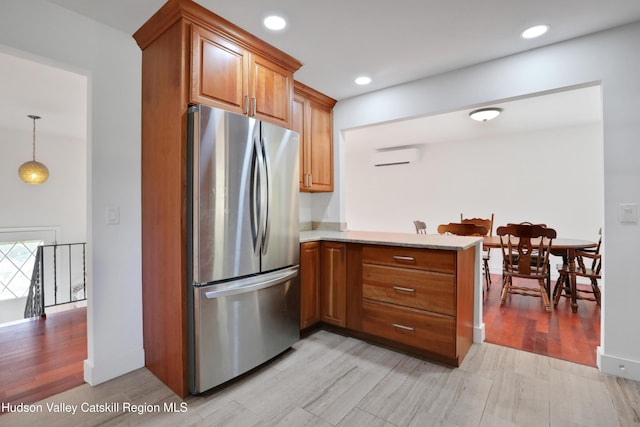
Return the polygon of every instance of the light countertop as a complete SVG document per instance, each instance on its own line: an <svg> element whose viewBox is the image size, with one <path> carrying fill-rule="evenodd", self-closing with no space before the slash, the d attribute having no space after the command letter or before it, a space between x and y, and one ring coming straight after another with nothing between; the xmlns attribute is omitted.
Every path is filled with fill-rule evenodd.
<svg viewBox="0 0 640 427"><path fill-rule="evenodd" d="M300 243L316 241L334 241L354 243L386 245L422 248L446 250L463 250L482 242L482 237L446 235L436 234L420 235L412 233L379 232L367 231L343 231L313 230L300 232Z"/></svg>

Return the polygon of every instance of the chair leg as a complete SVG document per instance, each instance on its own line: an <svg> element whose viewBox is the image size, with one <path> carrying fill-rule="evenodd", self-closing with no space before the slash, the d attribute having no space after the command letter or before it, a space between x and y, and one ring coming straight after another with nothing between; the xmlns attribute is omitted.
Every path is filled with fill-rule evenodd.
<svg viewBox="0 0 640 427"><path fill-rule="evenodd" d="M592 289L597 305L601 305L601 293L598 284L597 279L593 278L592 277L591 282Z"/></svg>
<svg viewBox="0 0 640 427"><path fill-rule="evenodd" d="M488 264L488 262L485 258L484 263L484 276L486 284L486 289L489 290L490 288L491 283L491 279Z"/></svg>
<svg viewBox="0 0 640 427"><path fill-rule="evenodd" d="M565 283L565 274L561 272L556 282L553 293L553 298L554 306L557 306L558 303L563 291L564 291Z"/></svg>
<svg viewBox="0 0 640 427"><path fill-rule="evenodd" d="M512 281L511 277L505 276L507 277L503 277L503 284L501 296L500 306L504 306L509 289L512 285Z"/></svg>
<svg viewBox="0 0 640 427"><path fill-rule="evenodd" d="M544 279L540 279L539 281L540 291L543 302L545 309L547 312L551 312L551 306L549 298L549 296L547 293L547 286Z"/></svg>

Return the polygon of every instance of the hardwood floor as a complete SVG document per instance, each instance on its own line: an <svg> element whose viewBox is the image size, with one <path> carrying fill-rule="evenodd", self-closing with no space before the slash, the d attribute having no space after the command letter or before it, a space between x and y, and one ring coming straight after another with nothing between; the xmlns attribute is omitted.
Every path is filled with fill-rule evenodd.
<svg viewBox="0 0 640 427"><path fill-rule="evenodd" d="M0 327L0 403L31 403L80 385L84 383L83 362L87 357L86 308L79 308L48 315L46 319L25 320Z"/></svg>
<svg viewBox="0 0 640 427"><path fill-rule="evenodd" d="M504 306L500 307L501 275L492 275L492 286L489 291L485 291L483 310L487 342L596 367L596 348L600 343L600 307L593 302L579 301L578 313L572 313L569 299L561 298L559 304L549 313L545 312L540 298L517 295L509 295Z"/></svg>
<svg viewBox="0 0 640 427"><path fill-rule="evenodd" d="M192 396L183 401L144 368L94 387L86 384L39 402L32 413L11 412L0 417L2 426L130 426L346 426L388 427L457 426L490 427L497 426L627 426L640 425L637 409L640 405L640 383L602 375L594 368L488 343L474 344L461 366L457 369L449 368L350 338L321 330L295 344L292 349L279 358L232 383L199 396ZM68 411L54 412L50 409L61 402L67 405Z"/></svg>

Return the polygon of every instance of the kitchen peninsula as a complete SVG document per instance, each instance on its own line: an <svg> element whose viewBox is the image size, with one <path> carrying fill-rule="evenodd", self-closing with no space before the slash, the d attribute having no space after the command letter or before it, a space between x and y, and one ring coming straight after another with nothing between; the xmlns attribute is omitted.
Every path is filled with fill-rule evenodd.
<svg viewBox="0 0 640 427"><path fill-rule="evenodd" d="M321 326L450 365L459 366L473 342L482 342L484 338L481 309L480 255L482 239L477 237L358 231L331 231L316 230L302 232L300 237L301 247L301 330Z"/></svg>

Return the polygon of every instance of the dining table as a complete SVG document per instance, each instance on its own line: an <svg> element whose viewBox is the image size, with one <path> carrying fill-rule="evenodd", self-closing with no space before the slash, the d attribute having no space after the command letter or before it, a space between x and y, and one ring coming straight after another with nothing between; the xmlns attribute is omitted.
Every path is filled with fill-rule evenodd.
<svg viewBox="0 0 640 427"><path fill-rule="evenodd" d="M576 261L576 251L594 248L597 246L597 242L586 240L570 238L557 238L552 240L550 248L552 254L558 256L562 256L563 262L567 264L569 273L569 280L570 284L569 288L572 312L577 312L578 306L577 302ZM483 246L487 248L501 248L501 243L500 236L483 236ZM551 297L550 290L550 284L548 280L547 285L547 292ZM558 291L562 292L564 287Z"/></svg>

